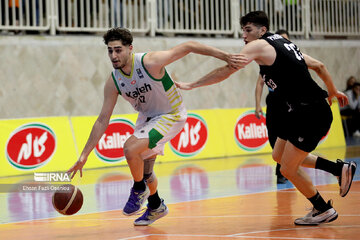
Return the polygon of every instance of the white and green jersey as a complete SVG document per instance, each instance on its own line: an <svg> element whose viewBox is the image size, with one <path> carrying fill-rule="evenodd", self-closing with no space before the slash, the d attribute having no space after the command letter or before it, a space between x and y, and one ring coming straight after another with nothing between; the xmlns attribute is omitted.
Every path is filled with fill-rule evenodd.
<svg viewBox="0 0 360 240"><path fill-rule="evenodd" d="M136 111L147 117L152 117L164 114L169 114L176 113L184 109L183 100L181 94L171 78L165 69L165 74L161 79L157 79L151 76L145 68L143 63L143 59L146 53L136 53L132 55L132 67L130 75L123 73L121 69L114 69L112 73L112 77L118 90L120 95L131 104Z"/></svg>

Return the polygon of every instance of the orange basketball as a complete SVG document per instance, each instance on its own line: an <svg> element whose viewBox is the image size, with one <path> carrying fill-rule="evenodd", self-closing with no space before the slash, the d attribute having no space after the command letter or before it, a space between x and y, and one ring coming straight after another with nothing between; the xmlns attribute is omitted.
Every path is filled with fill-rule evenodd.
<svg viewBox="0 0 360 240"><path fill-rule="evenodd" d="M72 215L76 213L81 209L83 202L83 197L82 193L79 188L73 185L69 184L65 184L65 185L60 186L58 190L53 194L52 201L54 208L60 213L64 215Z"/></svg>

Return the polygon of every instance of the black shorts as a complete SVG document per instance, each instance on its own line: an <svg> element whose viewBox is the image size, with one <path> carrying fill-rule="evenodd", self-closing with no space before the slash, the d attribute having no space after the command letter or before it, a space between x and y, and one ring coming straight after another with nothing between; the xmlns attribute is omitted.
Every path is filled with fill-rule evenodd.
<svg viewBox="0 0 360 240"><path fill-rule="evenodd" d="M276 97L272 94L274 93L269 93L266 98L266 102L267 106L266 111L266 123L268 134L269 143L273 149L279 132L282 127L281 119L284 114L286 113L288 108L286 104L283 102L278 101Z"/></svg>
<svg viewBox="0 0 360 240"><path fill-rule="evenodd" d="M330 128L333 118L330 106L325 99L315 102L306 104L302 103L292 104L287 103L288 107L287 111L283 113L283 118L279 119L282 127L279 128L278 137L284 140L290 141L293 145L302 150L306 152L311 152L316 148L322 137L326 135Z"/></svg>

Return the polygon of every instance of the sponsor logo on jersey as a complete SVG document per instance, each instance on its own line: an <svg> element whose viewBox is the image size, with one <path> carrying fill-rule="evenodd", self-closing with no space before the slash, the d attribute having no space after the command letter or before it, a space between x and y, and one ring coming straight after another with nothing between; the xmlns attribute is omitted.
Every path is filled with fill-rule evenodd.
<svg viewBox="0 0 360 240"><path fill-rule="evenodd" d="M136 69L137 75L138 73L139 78L144 78L144 74L143 76L141 69L137 68L139 69Z"/></svg>
<svg viewBox="0 0 360 240"><path fill-rule="evenodd" d="M261 116L260 119L256 118L254 109L246 112L239 117L236 123L234 131L234 135L237 145L241 148L246 151L256 151L261 149L267 144L268 140L268 135L266 125L266 120L264 116Z"/></svg>
<svg viewBox="0 0 360 240"><path fill-rule="evenodd" d="M208 136L208 129L205 120L198 115L193 113L189 113L187 120L184 127L170 142L170 147L174 153L180 156L185 157L190 157L195 155L202 151L206 143Z"/></svg>
<svg viewBox="0 0 360 240"><path fill-rule="evenodd" d="M145 93L151 91L152 89L150 84L144 83L145 84L141 87L135 89L137 90L134 91L126 92L126 96L130 97L131 98L135 99L139 97L141 93Z"/></svg>
<svg viewBox="0 0 360 240"><path fill-rule="evenodd" d="M105 132L99 141L95 148L95 153L98 158L103 161L113 163L118 162L124 159L124 153L123 148L126 141L134 132L135 126L128 120L120 118L116 118L111 120Z"/></svg>
<svg viewBox="0 0 360 240"><path fill-rule="evenodd" d="M22 170L29 170L38 168L46 164L52 157L55 152L56 146L56 136L52 129L46 125L41 123L30 123L21 126L12 132L7 142L6 147L6 157L9 163L16 168Z"/></svg>

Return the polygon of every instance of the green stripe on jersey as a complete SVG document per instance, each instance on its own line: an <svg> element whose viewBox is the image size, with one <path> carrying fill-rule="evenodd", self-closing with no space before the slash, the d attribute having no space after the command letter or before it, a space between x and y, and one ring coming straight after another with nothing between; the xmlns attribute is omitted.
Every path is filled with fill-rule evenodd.
<svg viewBox="0 0 360 240"><path fill-rule="evenodd" d="M122 95L121 91L120 90L116 80L113 71L112 73L112 77L116 87L120 95Z"/></svg>
<svg viewBox="0 0 360 240"><path fill-rule="evenodd" d="M165 73L163 77L161 79L157 79L152 76L147 70L144 65L143 58L144 60L144 56L148 53L146 53L142 56L141 61L141 63L145 71L150 78L156 81L161 81L163 85L165 92L169 90L174 84L167 72L165 68Z"/></svg>
<svg viewBox="0 0 360 240"><path fill-rule="evenodd" d="M165 74L163 78L162 77L162 82L165 92L167 92L174 84L174 83L171 79L166 70L165 69Z"/></svg>
<svg viewBox="0 0 360 240"><path fill-rule="evenodd" d="M155 129L154 128L149 131L149 148L152 149L155 147L156 147L157 143L163 138L163 135Z"/></svg>

